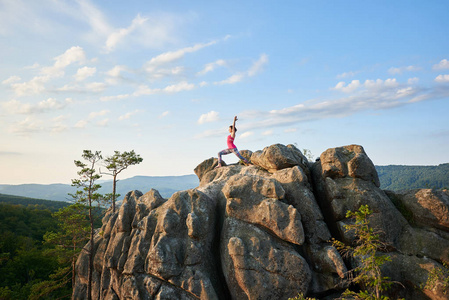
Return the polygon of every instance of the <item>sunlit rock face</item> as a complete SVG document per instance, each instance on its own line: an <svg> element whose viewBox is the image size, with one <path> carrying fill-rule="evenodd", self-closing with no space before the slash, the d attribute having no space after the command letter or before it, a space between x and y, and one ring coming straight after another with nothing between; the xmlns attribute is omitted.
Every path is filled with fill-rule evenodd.
<svg viewBox="0 0 449 300"><path fill-rule="evenodd" d="M315 164L310 163L295 146L276 144L259 151L241 151L244 156L251 159L253 166L235 164L216 168L217 158L207 159L194 169L201 182L197 188L176 193L168 199L163 199L155 189L144 195L138 191L129 192L117 212L108 211L103 220L103 225L95 237L94 269L92 291L92 299L287 299L302 293L309 296L331 299L339 296L348 285L347 271L355 267L355 262L344 261L329 241L334 237L350 244L354 237L343 230L343 225L351 221L346 218L346 210L356 210L363 204L368 204L374 212L370 218L371 224L383 232L382 237L393 260L382 268L385 275L406 284L391 289L397 295L414 299L446 299L441 289L425 290L409 289L424 284L431 267L442 268L441 261L449 261L448 191L436 192L424 190L397 194L381 191L375 167L361 146L353 145L326 150ZM85 299L88 273L88 255L83 251L77 260L77 276L72 299ZM408 215L403 215L405 210L412 211L413 223Z"/></svg>

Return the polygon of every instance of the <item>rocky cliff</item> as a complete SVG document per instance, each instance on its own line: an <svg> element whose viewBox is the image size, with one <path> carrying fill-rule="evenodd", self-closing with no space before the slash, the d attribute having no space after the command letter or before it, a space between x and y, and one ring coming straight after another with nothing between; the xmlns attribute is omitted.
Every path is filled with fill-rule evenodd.
<svg viewBox="0 0 449 300"><path fill-rule="evenodd" d="M422 289L432 268L444 270L442 262L449 261L449 191L419 190L395 193L379 189L379 180L373 164L361 146L353 145L326 150L315 163L311 164L295 146L275 144L257 152L242 151L243 155L252 160L253 166L231 165L215 169L217 161L214 157L204 161L194 170L201 182L197 188L176 193L169 199L163 199L155 189L144 195L138 191L129 192L118 212L107 213L95 238L93 299L287 299L302 293L322 299L331 299L338 296L348 286L347 273L357 262L344 260L329 241L333 237L348 243L354 238L342 228L350 221L346 218L346 210L356 210L363 204L367 204L374 212L370 217L371 224L383 233L382 238L388 245L386 254L393 258L381 270L395 282L390 292L393 297L404 297L408 299L449 299L442 282L436 282L430 289ZM88 264L87 254L83 252L78 259L76 284L73 293L73 299L84 299L86 295Z"/></svg>

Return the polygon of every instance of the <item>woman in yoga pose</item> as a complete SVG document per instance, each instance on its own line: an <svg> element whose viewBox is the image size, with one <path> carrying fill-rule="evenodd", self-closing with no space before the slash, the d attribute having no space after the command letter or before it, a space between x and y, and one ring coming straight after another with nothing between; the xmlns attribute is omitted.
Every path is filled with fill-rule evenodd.
<svg viewBox="0 0 449 300"><path fill-rule="evenodd" d="M234 144L236 130L235 124L237 120L238 120L236 115L234 118L233 125L229 125L229 131L230 135L228 135L227 140L227 144L228 148L223 150L218 153L218 164L216 168L221 167L222 157L222 155L226 155L232 153L233 153L246 164L251 164L249 161L240 154L237 148Z"/></svg>

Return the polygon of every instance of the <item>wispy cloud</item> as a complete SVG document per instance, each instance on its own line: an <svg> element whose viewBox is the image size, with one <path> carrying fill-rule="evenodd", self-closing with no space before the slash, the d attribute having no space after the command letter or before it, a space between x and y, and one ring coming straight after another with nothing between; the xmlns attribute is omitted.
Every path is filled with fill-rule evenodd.
<svg viewBox="0 0 449 300"><path fill-rule="evenodd" d="M405 72L419 71L420 69L419 67L410 65L412 66L397 67L393 67L388 70L389 73L393 75L397 74L401 74Z"/></svg>
<svg viewBox="0 0 449 300"><path fill-rule="evenodd" d="M249 131L245 131L247 132L242 133L239 137L243 139L245 139L255 134L253 133L255 132Z"/></svg>
<svg viewBox="0 0 449 300"><path fill-rule="evenodd" d="M11 76L7 79L2 81L2 84L7 85L9 85L17 82L21 80L22 79L18 76Z"/></svg>
<svg viewBox="0 0 449 300"><path fill-rule="evenodd" d="M196 74L200 76L201 76L213 71L218 67L221 67L226 65L226 61L222 59L219 59L214 62L206 64L204 68Z"/></svg>
<svg viewBox="0 0 449 300"><path fill-rule="evenodd" d="M114 50L117 45L118 44L127 36L145 23L148 19L149 18L144 18L139 15L141 14L138 14L132 21L130 26L126 28L122 28L115 30L111 33L109 34L107 38L105 47L107 52L110 52Z"/></svg>
<svg viewBox="0 0 449 300"><path fill-rule="evenodd" d="M184 91L188 91L194 89L195 85L191 83L185 82L187 81L183 81L176 84L171 85L167 86L164 88L151 88L146 85L143 85L138 88L138 90L133 93L133 96L151 95L159 93L176 93Z"/></svg>
<svg viewBox="0 0 449 300"><path fill-rule="evenodd" d="M256 75L262 72L263 68L268 62L269 60L267 55L265 54L261 54L258 60L253 63L247 71L243 72L239 72L221 81L214 82L214 84L218 85L233 84L240 82L246 78L247 77L251 77Z"/></svg>
<svg viewBox="0 0 449 300"><path fill-rule="evenodd" d="M341 118L368 111L385 110L407 105L431 99L437 99L449 97L449 77L441 76L439 84L429 88L418 87L416 79L402 84L393 78L387 79L367 80L363 83L358 80L355 80L348 84L344 83L339 83L332 89L345 93L344 97L326 100L311 100L281 109L268 111L260 111L256 110L243 112L239 114L247 121L240 129L252 132L255 130L265 130L263 134L271 131L273 127L289 127L283 132L295 132L297 129L292 126L305 122L323 119L337 118ZM208 130L197 135L196 138L202 138L217 136L223 130Z"/></svg>
<svg viewBox="0 0 449 300"><path fill-rule="evenodd" d="M168 117L166 116L170 115L170 111L166 111L161 114L159 116L160 120L162 118Z"/></svg>
<svg viewBox="0 0 449 300"><path fill-rule="evenodd" d="M170 51L160 54L148 61L144 64L144 68L148 73L152 73L158 68L162 66L173 62L181 59L188 53L193 53L202 49L206 47L211 46L217 43L217 41L212 41L207 43L200 43L190 47L186 47L175 51Z"/></svg>
<svg viewBox="0 0 449 300"><path fill-rule="evenodd" d="M263 68L268 62L268 55L264 54L261 54L259 59L250 67L247 73L248 76L251 77L256 75L262 72Z"/></svg>
<svg viewBox="0 0 449 300"><path fill-rule="evenodd" d="M358 72L354 71L347 71L349 72L345 72L337 75L336 78L338 79L342 79L355 76Z"/></svg>
<svg viewBox="0 0 449 300"><path fill-rule="evenodd" d="M110 110L104 109L105 110L91 112L87 117L87 118L80 120L73 126L76 128L80 128L80 129L84 128L93 120L99 117L105 116L106 115L110 113ZM96 125L105 127L104 126L108 125L109 119L107 118L104 119L96 122Z"/></svg>
<svg viewBox="0 0 449 300"><path fill-rule="evenodd" d="M129 119L133 116L141 112L143 112L143 110L137 109L131 112L129 112L123 115L119 116L118 120L121 121Z"/></svg>
<svg viewBox="0 0 449 300"><path fill-rule="evenodd" d="M363 87L364 88L373 90L374 89L390 88L394 88L398 86L398 82L394 77L393 79L389 78L390 79L383 80L379 79L375 80L366 80L363 84L358 80L353 80L348 84L347 84L343 81L339 82L336 86L331 89L339 91L346 93L351 93L358 89L359 88Z"/></svg>
<svg viewBox="0 0 449 300"><path fill-rule="evenodd" d="M44 85L52 79L64 76L65 72L65 68L74 63L82 63L86 61L86 56L84 50L80 47L71 47L62 54L54 58L55 63L51 66L42 67L39 75L34 77L30 80L25 82L18 82L21 78L17 76L13 76L2 82L5 84L9 84L17 96L22 96L43 93L46 89Z"/></svg>
<svg viewBox="0 0 449 300"><path fill-rule="evenodd" d="M70 98L65 99L65 101L59 101L54 98L49 98L46 100L41 101L36 104L28 103L24 103L14 99L7 102L2 103L2 107L10 114L34 114L47 112L49 111L60 110L64 108L69 104L72 103L72 99Z"/></svg>
<svg viewBox="0 0 449 300"><path fill-rule="evenodd" d="M40 120L38 120L33 117L30 116L25 119L19 122L12 124L9 131L14 134L21 136L29 136L32 134L42 131L44 128L44 123Z"/></svg>

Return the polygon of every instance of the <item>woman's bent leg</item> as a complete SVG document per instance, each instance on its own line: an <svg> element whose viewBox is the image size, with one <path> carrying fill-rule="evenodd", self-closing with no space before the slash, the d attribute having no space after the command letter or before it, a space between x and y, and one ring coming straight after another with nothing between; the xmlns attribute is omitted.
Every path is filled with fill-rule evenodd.
<svg viewBox="0 0 449 300"><path fill-rule="evenodd" d="M249 161L244 157L240 154L237 148L234 148L232 152L234 152L234 153L238 158L242 160L246 163L249 163Z"/></svg>
<svg viewBox="0 0 449 300"><path fill-rule="evenodd" d="M218 164L221 164L222 160L222 155L226 155L232 153L232 150L234 149L225 149L221 151L218 154Z"/></svg>

